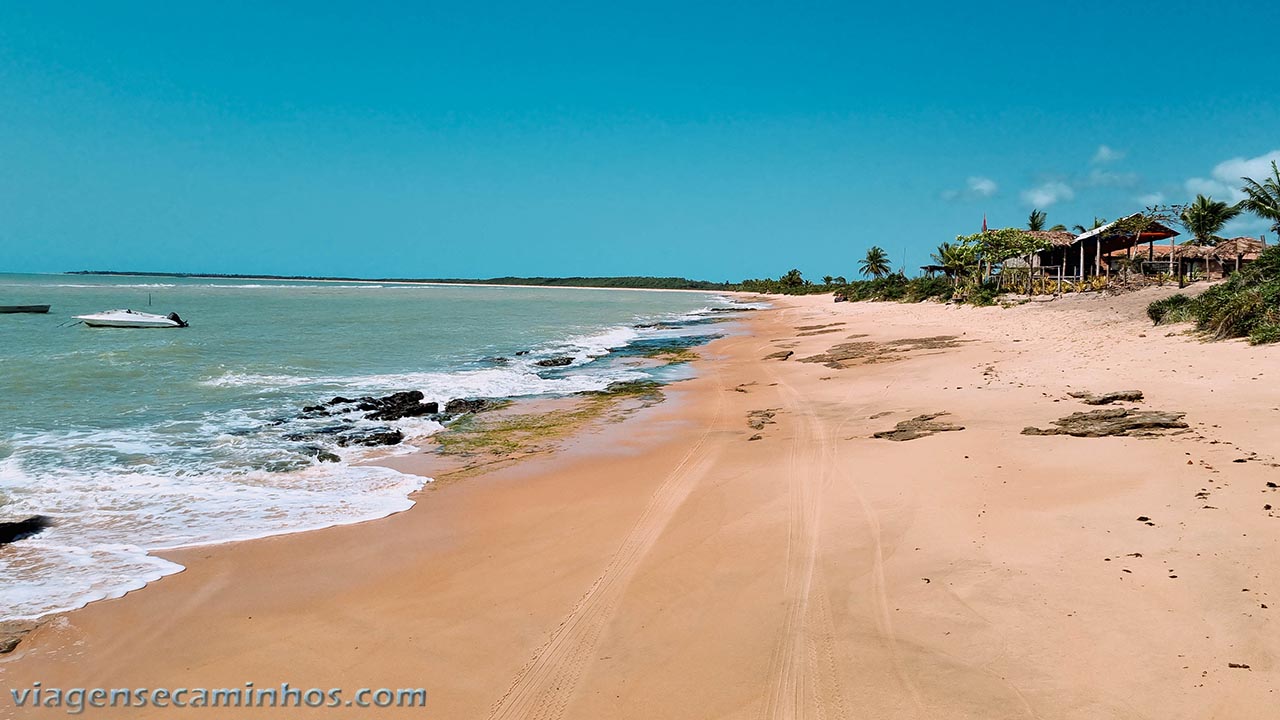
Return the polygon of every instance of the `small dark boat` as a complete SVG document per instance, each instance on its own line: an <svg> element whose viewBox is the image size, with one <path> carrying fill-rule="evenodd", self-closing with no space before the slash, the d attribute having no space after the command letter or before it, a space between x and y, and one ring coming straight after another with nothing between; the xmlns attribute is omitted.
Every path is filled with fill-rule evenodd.
<svg viewBox="0 0 1280 720"><path fill-rule="evenodd" d="M47 305L0 305L0 314L7 314L24 313L39 314L48 313L51 306Z"/></svg>

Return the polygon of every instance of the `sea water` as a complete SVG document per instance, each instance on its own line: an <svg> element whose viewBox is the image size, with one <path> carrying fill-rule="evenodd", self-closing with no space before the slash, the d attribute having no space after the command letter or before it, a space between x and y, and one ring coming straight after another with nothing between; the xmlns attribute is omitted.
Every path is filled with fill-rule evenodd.
<svg viewBox="0 0 1280 720"><path fill-rule="evenodd" d="M627 347L676 334L699 340L724 329L714 308L728 306L727 298L697 293L425 285L366 282L266 281L76 275L0 275L0 304L53 304L49 315L0 315L0 522L46 514L55 524L37 536L0 548L0 619L30 618L122 594L182 568L149 553L153 550L253 538L372 519L408 508L425 479L382 468L353 466L377 450L323 446L343 462L319 462L315 443L292 440L308 421L298 419L300 408L332 398L419 389L430 400L551 396L604 388L613 382L644 379L671 380L673 370L621 361ZM71 316L125 307L164 314L175 310L191 324L187 329L96 329L74 323ZM412 451L414 441L441 429L428 418L393 422L408 438L397 451ZM572 356L568 367L540 368L538 359Z"/></svg>

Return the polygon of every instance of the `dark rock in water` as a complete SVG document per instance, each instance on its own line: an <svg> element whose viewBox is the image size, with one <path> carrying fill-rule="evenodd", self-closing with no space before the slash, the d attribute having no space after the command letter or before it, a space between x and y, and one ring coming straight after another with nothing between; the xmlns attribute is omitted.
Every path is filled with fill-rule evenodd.
<svg viewBox="0 0 1280 720"><path fill-rule="evenodd" d="M329 451L322 447L314 445L309 445L299 448L303 453L315 458L321 462L340 462L341 458L337 455Z"/></svg>
<svg viewBox="0 0 1280 720"><path fill-rule="evenodd" d="M14 522L0 522L0 545L18 541L39 533L51 525L51 521L48 517L38 515Z"/></svg>
<svg viewBox="0 0 1280 720"><path fill-rule="evenodd" d="M661 338L652 338L637 340L623 346L610 349L615 357L658 357L668 354L677 354L684 350L703 345L724 336L720 334L700 334L675 337Z"/></svg>
<svg viewBox="0 0 1280 720"><path fill-rule="evenodd" d="M1127 390L1125 391L1116 391L1099 394L1088 392L1070 392L1070 396L1079 400L1088 405L1107 405L1118 401L1135 402L1142 401L1144 396L1141 390Z"/></svg>
<svg viewBox="0 0 1280 720"><path fill-rule="evenodd" d="M510 362L510 358L499 356L489 356L481 359L481 362L497 365L504 365Z"/></svg>
<svg viewBox="0 0 1280 720"><path fill-rule="evenodd" d="M573 358L569 357L558 357L536 361L535 364L541 367L561 367L569 365L573 362Z"/></svg>
<svg viewBox="0 0 1280 720"><path fill-rule="evenodd" d="M1070 435L1079 437L1136 436L1160 434L1162 430L1187 428L1188 424L1182 421L1186 413L1158 411L1143 411L1115 408L1075 413L1053 422L1056 427L1043 429L1032 427L1023 428L1022 435Z"/></svg>
<svg viewBox="0 0 1280 720"><path fill-rule="evenodd" d="M519 351L514 354L517 356L525 356L531 353L527 350L522 350L524 351Z"/></svg>
<svg viewBox="0 0 1280 720"><path fill-rule="evenodd" d="M349 404L355 402L355 400L347 398L340 396L336 396L325 404L331 406L341 404Z"/></svg>
<svg viewBox="0 0 1280 720"><path fill-rule="evenodd" d="M381 398L375 398L365 402L361 402L357 407L362 410L373 410L365 418L383 421L397 420L406 417L415 417L438 412L438 404L434 402L423 403L424 396L422 392L415 390L395 393Z"/></svg>
<svg viewBox="0 0 1280 720"><path fill-rule="evenodd" d="M451 400L447 403L444 409L444 414L449 416L467 413L475 413L482 412L490 408L492 405L491 401L484 399L464 399L460 398Z"/></svg>
<svg viewBox="0 0 1280 720"><path fill-rule="evenodd" d="M941 432L960 431L965 430L964 426L946 422L938 422L937 418L950 414L946 412L937 412L917 416L911 419L897 423L893 430L883 431L874 433L873 437L895 441L906 441L928 436Z"/></svg>
<svg viewBox="0 0 1280 720"><path fill-rule="evenodd" d="M339 445L345 447L350 445L381 446L398 444L403 441L405 435L399 430L388 427L377 427L373 428L355 430L342 435L338 436L337 441Z"/></svg>
<svg viewBox="0 0 1280 720"><path fill-rule="evenodd" d="M283 439L294 442L314 440L318 437L333 435L344 432L350 429L348 424L340 424L308 429L304 431L283 434Z"/></svg>
<svg viewBox="0 0 1280 720"><path fill-rule="evenodd" d="M758 310L757 308L751 307L720 307L716 308L710 308L708 312L719 313L745 312Z"/></svg>

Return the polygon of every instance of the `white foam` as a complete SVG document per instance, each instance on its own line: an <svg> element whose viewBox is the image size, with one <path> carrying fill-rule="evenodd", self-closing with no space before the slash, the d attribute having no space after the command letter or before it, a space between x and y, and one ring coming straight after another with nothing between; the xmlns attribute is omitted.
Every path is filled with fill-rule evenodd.
<svg viewBox="0 0 1280 720"><path fill-rule="evenodd" d="M55 520L53 528L0 552L0 617L31 617L74 608L94 600L115 597L183 568L149 554L155 550L256 538L369 520L407 509L424 480L379 467L352 466L374 454L411 452L415 441L442 429L439 423L423 417L393 423L406 434L406 442L395 448L333 447L321 433L313 443L341 456L343 463L320 463L299 453L303 444L283 439L286 433L315 430L340 419L273 421L283 409L295 409L298 396L320 401L329 394L358 395L417 389L430 401L444 403L457 397L517 397L562 395L603 389L615 382L651 378L644 370L595 360L637 339L701 333L703 328L651 329L615 326L547 343L500 366L457 370L360 375L307 376L287 373L228 372L202 381L213 388L251 388L282 397L274 406L221 411L151 427L101 430L77 429L12 435L7 443L10 454L0 459L0 493L5 517L44 514ZM698 311L635 319L639 321L685 320L709 315L710 307ZM536 365L539 358L573 357L570 366L550 369ZM348 414L354 428L382 425Z"/></svg>
<svg viewBox="0 0 1280 720"><path fill-rule="evenodd" d="M181 566L150 555L151 551L264 537L380 518L413 506L408 495L421 487L425 479L378 467L319 464L293 472L221 472L185 475L144 472L42 472L38 480L24 472L14 456L0 462L0 487L9 499L4 513L18 517L40 513L51 517L55 525L41 534L10 546L0 556L0 613L7 618L30 618L78 607L94 600L119 596L165 575L180 571Z"/></svg>

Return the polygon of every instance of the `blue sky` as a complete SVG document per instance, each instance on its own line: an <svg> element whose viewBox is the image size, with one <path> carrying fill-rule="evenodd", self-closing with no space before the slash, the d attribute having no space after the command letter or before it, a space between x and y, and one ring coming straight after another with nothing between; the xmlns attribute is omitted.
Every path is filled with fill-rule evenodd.
<svg viewBox="0 0 1280 720"><path fill-rule="evenodd" d="M853 3L398 3L367 0L360 3L6 3L0 6L0 271L51 272L82 268L369 276L676 275L721 280L777 275L795 266L811 277L854 274L857 258L874 243L914 268L938 243L979 229L984 212L992 226L1022 224L1034 205L1067 226L1131 212L1150 200L1187 201L1198 191L1230 200L1240 172L1259 174L1280 151L1280 107L1274 70L1280 10L1275 2L912 3L899 7ZM1231 229L1257 236L1267 225L1247 217Z"/></svg>

